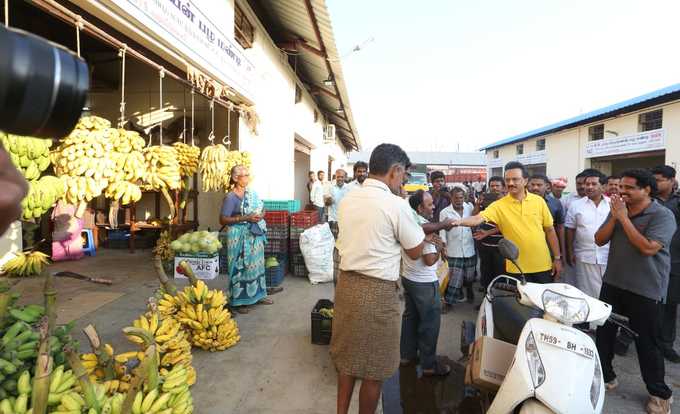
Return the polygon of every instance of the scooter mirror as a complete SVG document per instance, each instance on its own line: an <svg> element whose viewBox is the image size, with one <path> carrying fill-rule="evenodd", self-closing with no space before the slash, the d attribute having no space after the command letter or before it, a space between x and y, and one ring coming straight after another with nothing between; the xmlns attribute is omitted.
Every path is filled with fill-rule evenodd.
<svg viewBox="0 0 680 414"><path fill-rule="evenodd" d="M519 251L517 246L511 241L504 238L499 241L498 246L500 252L503 257L513 262L517 259L519 255Z"/></svg>

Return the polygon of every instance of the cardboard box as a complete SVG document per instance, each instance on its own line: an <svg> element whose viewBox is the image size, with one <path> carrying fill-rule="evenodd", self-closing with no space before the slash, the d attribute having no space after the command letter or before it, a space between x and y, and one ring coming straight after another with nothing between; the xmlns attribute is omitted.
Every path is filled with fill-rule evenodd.
<svg viewBox="0 0 680 414"><path fill-rule="evenodd" d="M181 274L177 271L180 262L185 261L189 264L198 279L209 280L216 278L219 272L219 253L209 254L200 253L194 254L186 254L178 253L175 255L174 264L175 267L174 278L185 278L187 277Z"/></svg>
<svg viewBox="0 0 680 414"><path fill-rule="evenodd" d="M471 380L474 385L480 388L490 391L497 391L504 379L508 369L514 357L516 346L512 344L487 336L483 336L476 340L473 346L470 362L470 368Z"/></svg>

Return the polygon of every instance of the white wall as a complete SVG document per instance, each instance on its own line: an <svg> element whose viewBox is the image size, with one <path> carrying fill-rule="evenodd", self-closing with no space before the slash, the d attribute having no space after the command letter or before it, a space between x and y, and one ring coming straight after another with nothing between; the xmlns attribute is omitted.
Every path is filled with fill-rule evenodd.
<svg viewBox="0 0 680 414"><path fill-rule="evenodd" d="M22 242L22 227L20 221L13 222L10 227L0 238L0 267L9 260L13 258L15 252L19 252L23 249Z"/></svg>

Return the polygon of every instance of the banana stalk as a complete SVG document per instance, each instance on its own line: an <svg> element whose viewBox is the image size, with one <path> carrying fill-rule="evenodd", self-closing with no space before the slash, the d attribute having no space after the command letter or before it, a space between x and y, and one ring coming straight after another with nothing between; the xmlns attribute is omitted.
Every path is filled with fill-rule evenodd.
<svg viewBox="0 0 680 414"><path fill-rule="evenodd" d="M173 296L177 295L177 288L175 284L168 277L163 268L161 257L157 255L154 258L154 267L161 284L165 292Z"/></svg>
<svg viewBox="0 0 680 414"><path fill-rule="evenodd" d="M123 333L127 335L134 336L138 337L144 341L144 346L148 347L154 344L155 342L153 335L148 331L144 329L140 328L132 327L123 328Z"/></svg>
<svg viewBox="0 0 680 414"><path fill-rule="evenodd" d="M198 280L190 266L187 261L181 261L179 264L180 268L182 269L182 273L189 279L192 286L196 286L198 281Z"/></svg>
<svg viewBox="0 0 680 414"><path fill-rule="evenodd" d="M154 363L156 352L156 347L153 345L147 348L145 352L145 357L138 368L135 370L135 374L132 379L130 387L127 393L121 409L121 413L128 413L132 412L132 407L136 394L143 390L143 385L148 375L151 368L157 369L158 365Z"/></svg>
<svg viewBox="0 0 680 414"><path fill-rule="evenodd" d="M31 401L31 405L33 414L45 414L47 411L50 382L50 377L52 370L52 359L50 355L49 339L49 325L45 317L40 327L40 340L39 351L35 367L35 374L33 382Z"/></svg>
<svg viewBox="0 0 680 414"><path fill-rule="evenodd" d="M44 304L46 311L46 315L48 319L48 336L52 334L56 325L56 298L57 292L54 286L53 276L51 272L47 270L46 266L43 271L44 276L45 280L43 291L44 299Z"/></svg>
<svg viewBox="0 0 680 414"><path fill-rule="evenodd" d="M9 290L9 289L6 285L2 285L0 289L0 321L4 320L8 310L9 305L12 300L12 295Z"/></svg>
<svg viewBox="0 0 680 414"><path fill-rule="evenodd" d="M167 188L161 188L161 192L167 203L169 207L170 211L170 221L172 221L175 216L175 207L174 202L172 198L168 192Z"/></svg>
<svg viewBox="0 0 680 414"><path fill-rule="evenodd" d="M114 361L113 356L108 354L103 348L102 343L94 325L88 325L82 330L90 343L93 353L97 356L98 360L104 371L104 380L110 380L115 379L116 375L114 367Z"/></svg>
<svg viewBox="0 0 680 414"><path fill-rule="evenodd" d="M87 372L83 365L77 352L71 348L67 348L65 351L66 357L71 368L74 374L78 380L87 405L90 409L94 409L96 412L100 412L100 408L93 385L90 380ZM131 411L122 411L126 413Z"/></svg>

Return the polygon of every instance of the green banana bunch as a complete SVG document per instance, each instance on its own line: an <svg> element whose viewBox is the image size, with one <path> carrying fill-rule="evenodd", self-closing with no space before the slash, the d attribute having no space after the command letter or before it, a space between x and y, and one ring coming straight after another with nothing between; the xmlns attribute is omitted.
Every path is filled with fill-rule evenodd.
<svg viewBox="0 0 680 414"><path fill-rule="evenodd" d="M34 180L38 178L42 172L46 170L50 163L49 155L52 144L52 140L13 135L0 132L0 142L9 154L13 164L19 169L27 180Z"/></svg>
<svg viewBox="0 0 680 414"><path fill-rule="evenodd" d="M29 191L27 195L21 202L22 210L22 217L25 221L40 217L46 212L55 204L57 200L64 196L65 192L64 182L55 176L48 175L42 177L38 180L29 181Z"/></svg>

